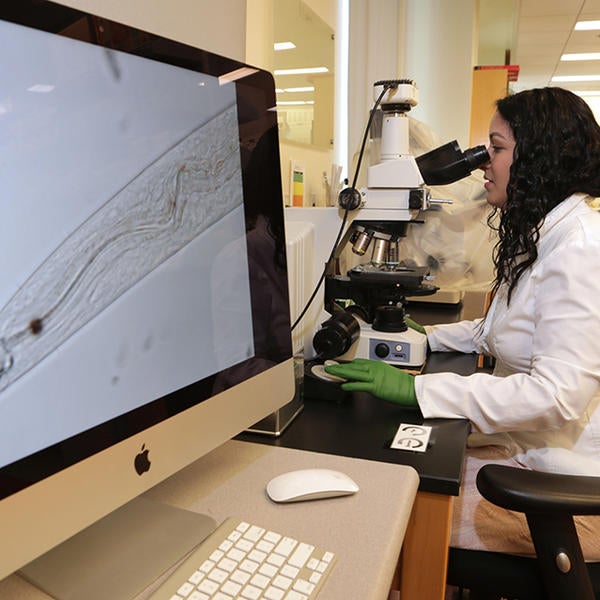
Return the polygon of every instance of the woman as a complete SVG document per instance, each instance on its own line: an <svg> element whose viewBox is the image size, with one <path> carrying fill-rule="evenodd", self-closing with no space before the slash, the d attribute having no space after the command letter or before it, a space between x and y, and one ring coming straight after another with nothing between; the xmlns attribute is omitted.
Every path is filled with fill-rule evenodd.
<svg viewBox="0 0 600 600"><path fill-rule="evenodd" d="M346 378L345 390L366 390L386 400L419 407L425 418L469 418L472 426L463 485L454 512L451 545L459 547L533 554L526 523L521 516L493 506L480 497L475 487L475 474L484 463L494 462L538 470L600 476L600 239L600 216L586 204L590 197L600 196L600 128L588 106L578 96L557 87L523 91L500 100L490 125L489 162L483 166L488 202L494 209L489 222L499 215L498 240L494 254L494 298L484 319L423 328L432 351L480 352L495 357L494 374L480 372L468 377L447 373L413 376L381 362L361 360L325 368L332 374ZM600 560L600 518L578 519L584 554L588 560Z"/></svg>

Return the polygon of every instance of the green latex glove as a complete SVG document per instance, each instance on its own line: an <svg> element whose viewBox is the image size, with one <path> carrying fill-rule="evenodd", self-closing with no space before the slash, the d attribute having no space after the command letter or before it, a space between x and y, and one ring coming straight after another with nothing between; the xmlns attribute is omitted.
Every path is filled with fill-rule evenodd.
<svg viewBox="0 0 600 600"><path fill-rule="evenodd" d="M349 380L341 385L343 391L366 391L384 400L406 406L418 406L414 386L414 376L384 362L366 359L356 359L351 362L343 364L326 366L324 370L328 373Z"/></svg>
<svg viewBox="0 0 600 600"><path fill-rule="evenodd" d="M410 318L405 316L404 320L407 326L412 329L418 332L426 335L426 331L424 327L421 325L417 323Z"/></svg>

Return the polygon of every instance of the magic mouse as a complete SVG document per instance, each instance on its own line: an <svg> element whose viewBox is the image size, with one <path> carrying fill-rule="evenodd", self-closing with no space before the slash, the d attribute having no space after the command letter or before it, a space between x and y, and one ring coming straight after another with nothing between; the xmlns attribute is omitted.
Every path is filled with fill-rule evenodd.
<svg viewBox="0 0 600 600"><path fill-rule="evenodd" d="M358 485L347 475L339 471L321 468L313 468L287 472L277 476L268 482L266 489L268 495L274 502L292 502L335 497L353 494L360 490Z"/></svg>

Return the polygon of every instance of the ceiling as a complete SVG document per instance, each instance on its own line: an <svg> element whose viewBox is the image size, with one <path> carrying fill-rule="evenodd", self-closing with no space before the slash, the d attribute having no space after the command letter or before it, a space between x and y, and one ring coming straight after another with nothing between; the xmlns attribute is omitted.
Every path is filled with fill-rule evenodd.
<svg viewBox="0 0 600 600"><path fill-rule="evenodd" d="M580 20L600 20L600 0L479 0L480 12L483 16L479 26L479 64L504 64L508 61L520 67L518 79L512 86L514 91L548 85L560 85L576 91L590 90L600 92L600 82L552 83L552 76L583 74L600 74L600 61L566 62L559 59L565 53L600 52L600 31L573 31L575 23ZM309 42L302 51L306 64L333 63L333 45L328 27L308 5L320 5L314 0L278 0L276 15L276 28L278 40L293 39L299 42ZM275 68L285 66L296 53L277 52Z"/></svg>
<svg viewBox="0 0 600 600"><path fill-rule="evenodd" d="M518 16L515 22L515 36L509 62L520 66L518 80L513 86L514 91L529 88L550 85L559 85L575 91L597 91L600 95L600 81L571 83L551 81L554 76L600 74L600 61L560 61L561 55L567 53L600 52L600 31L573 31L575 23L581 20L600 20L600 0L518 0L517 5Z"/></svg>

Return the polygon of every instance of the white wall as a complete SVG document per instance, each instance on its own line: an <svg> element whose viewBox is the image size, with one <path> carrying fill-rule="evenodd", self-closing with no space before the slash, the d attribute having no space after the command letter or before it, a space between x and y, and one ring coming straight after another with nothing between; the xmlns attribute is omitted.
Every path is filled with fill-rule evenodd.
<svg viewBox="0 0 600 600"><path fill-rule="evenodd" d="M60 0L61 4L80 9L107 18L232 58L243 61L245 56L246 0L176 0Z"/></svg>
<svg viewBox="0 0 600 600"><path fill-rule="evenodd" d="M462 148L467 148L469 139L470 109L472 78L472 69L476 62L477 46L477 0L404 0L404 28L400 35L403 40L404 56L403 72L405 76L416 80L419 90L419 104L410 114L430 126L439 134L441 143L457 139Z"/></svg>
<svg viewBox="0 0 600 600"><path fill-rule="evenodd" d="M409 114L431 127L439 136L442 143L456 138L463 148L467 147L469 134L472 69L476 60L477 38L477 0L350 0L349 157L358 150L369 111L373 104L373 83L380 79L408 78L415 80L419 91L419 105Z"/></svg>
<svg viewBox="0 0 600 600"><path fill-rule="evenodd" d="M370 112L374 104L373 85L375 81L383 79L394 79L406 77L399 68L399 54L403 41L400 37L400 0L350 0L350 10L348 108L348 145L350 172L350 181L354 176L353 155L358 152ZM364 162L361 168L361 175L367 166Z"/></svg>
<svg viewBox="0 0 600 600"><path fill-rule="evenodd" d="M246 22L245 57L245 61L250 64L269 71L273 72L274 51L273 47L274 39L274 0L247 0Z"/></svg>

